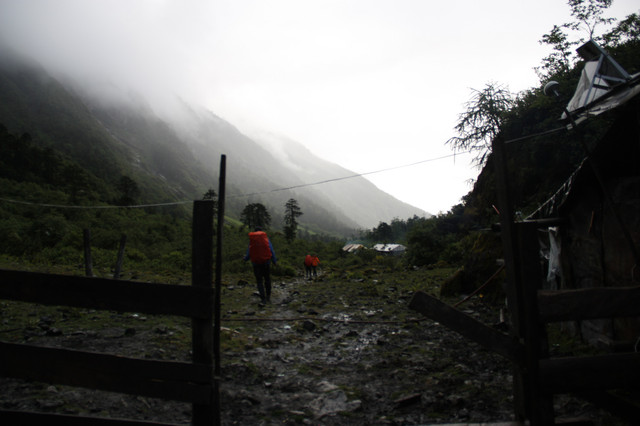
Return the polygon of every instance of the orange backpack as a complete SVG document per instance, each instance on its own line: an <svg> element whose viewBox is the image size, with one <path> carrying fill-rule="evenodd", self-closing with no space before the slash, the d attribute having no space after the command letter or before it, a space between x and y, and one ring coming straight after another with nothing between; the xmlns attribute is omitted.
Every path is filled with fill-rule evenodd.
<svg viewBox="0 0 640 426"><path fill-rule="evenodd" d="M272 256L267 235L264 231L257 231L255 232L250 232L249 235L250 242L249 245L249 256L252 262L258 264L262 264L268 261Z"/></svg>

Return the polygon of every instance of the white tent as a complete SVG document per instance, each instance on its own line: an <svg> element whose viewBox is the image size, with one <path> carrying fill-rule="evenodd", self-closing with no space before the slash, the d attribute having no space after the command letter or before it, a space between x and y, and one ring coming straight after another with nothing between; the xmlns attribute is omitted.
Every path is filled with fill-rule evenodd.
<svg viewBox="0 0 640 426"><path fill-rule="evenodd" d="M389 254L393 254L395 255L402 254L406 251L406 247L400 244L377 244L373 246L373 249L378 252Z"/></svg>

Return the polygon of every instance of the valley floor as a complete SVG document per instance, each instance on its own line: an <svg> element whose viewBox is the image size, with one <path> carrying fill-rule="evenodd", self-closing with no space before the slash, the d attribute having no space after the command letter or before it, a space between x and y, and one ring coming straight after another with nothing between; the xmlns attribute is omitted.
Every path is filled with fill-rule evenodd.
<svg viewBox="0 0 640 426"><path fill-rule="evenodd" d="M421 424L505 422L513 419L512 379L509 362L406 308L413 292L421 288L432 290L451 270L386 274L373 269L355 279L328 273L313 281L301 279L275 280L271 304L260 307L253 283L248 276L233 279L222 287L221 419L224 425L318 424L331 425L417 425ZM189 360L190 322L177 318L147 318L134 314L104 313L77 309L28 306L2 301L0 339L165 360ZM191 405L133 396L0 378L0 408L134 419L189 424ZM476 297L460 308L489 325L498 321L497 311ZM575 400L563 399L556 402L558 412L572 415L585 413L596 419L601 415Z"/></svg>

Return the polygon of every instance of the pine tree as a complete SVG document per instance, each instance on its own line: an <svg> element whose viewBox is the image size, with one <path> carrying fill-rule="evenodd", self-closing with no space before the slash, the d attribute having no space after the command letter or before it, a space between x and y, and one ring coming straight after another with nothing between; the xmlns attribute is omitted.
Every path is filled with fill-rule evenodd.
<svg viewBox="0 0 640 426"><path fill-rule="evenodd" d="M296 237L298 224L297 218L303 214L298 204L297 200L290 198L285 205L285 210L284 221L285 223L284 232L286 240L289 242L293 241Z"/></svg>

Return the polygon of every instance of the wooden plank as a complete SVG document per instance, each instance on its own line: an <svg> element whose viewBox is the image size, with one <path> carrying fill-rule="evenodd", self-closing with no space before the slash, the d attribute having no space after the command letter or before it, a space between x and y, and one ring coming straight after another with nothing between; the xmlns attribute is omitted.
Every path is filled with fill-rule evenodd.
<svg viewBox="0 0 640 426"><path fill-rule="evenodd" d="M581 391L613 389L635 386L640 382L640 353L627 353L623 354L615 354L586 357L572 357L545 359L540 361L540 384L548 393L563 393Z"/></svg>
<svg viewBox="0 0 640 426"><path fill-rule="evenodd" d="M509 336L489 327L432 296L424 292L418 291L414 295L409 305L410 308L474 341L487 349L499 354L512 361L517 357L521 357L522 348L516 341Z"/></svg>
<svg viewBox="0 0 640 426"><path fill-rule="evenodd" d="M624 317L640 316L640 287L604 287L598 288L552 291L538 291L539 319L544 322L565 321L573 320Z"/></svg>
<svg viewBox="0 0 640 426"><path fill-rule="evenodd" d="M9 410L0 410L0 424L4 425L19 426L49 426L55 424L69 426L84 426L88 425L95 426L177 426L176 424L144 421L140 421L123 419L83 416L78 416L48 413L25 412Z"/></svg>
<svg viewBox="0 0 640 426"><path fill-rule="evenodd" d="M36 381L42 381L109 391L134 394L180 401L202 403L208 401L211 395L209 379L212 373L209 365L194 364L166 361L143 360L112 355L64 349L42 347L20 344L0 342L0 376L19 378Z"/></svg>
<svg viewBox="0 0 640 426"><path fill-rule="evenodd" d="M5 299L44 304L142 313L175 315L210 319L213 300L213 290L209 288L196 288L189 286L136 282L99 278L93 278L0 269L0 299Z"/></svg>

